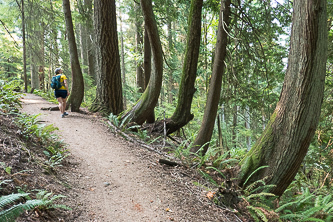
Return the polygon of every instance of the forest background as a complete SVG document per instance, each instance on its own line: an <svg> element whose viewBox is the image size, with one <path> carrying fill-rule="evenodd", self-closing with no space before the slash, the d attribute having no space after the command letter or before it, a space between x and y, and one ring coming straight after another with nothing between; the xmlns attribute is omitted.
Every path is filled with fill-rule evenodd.
<svg viewBox="0 0 333 222"><path fill-rule="evenodd" d="M279 100L287 67L287 60L289 51L293 4L289 1L232 1L230 27L228 31L228 45L226 49L225 70L221 80L221 95L218 100L218 108L211 140L205 153L194 160L190 154L190 144L194 142L203 121L210 81L212 77L218 30L220 6L220 1L203 1L200 26L201 33L193 97L191 105L192 120L170 135L170 138L182 138L174 148L174 154L183 161L196 161L199 169L203 166L208 167L219 174L223 174L222 170L234 168L261 136ZM70 34L66 28L63 1L16 1L0 0L1 39L0 60L1 67L0 74L1 81L15 85L24 91L31 91L52 99L52 90L48 87L55 67L62 67L70 82L74 82L75 76L71 67L72 61L69 43ZM303 215L302 219L314 217L329 221L332 209L314 205L332 192L332 163L333 159L332 146L332 102L331 41L332 1L327 1L328 49L324 97L318 126L307 153L295 178L282 197L280 212ZM191 20L191 2L185 1L162 0L152 3L163 54L163 64L161 88L157 103L154 109L154 119L161 120L172 117L179 100L180 83L183 75ZM143 95L147 85L145 67L145 37L144 20L139 3L135 1L116 2L119 61L121 76L121 85L122 107L108 117L120 126L127 118L117 119L116 115L135 106ZM102 76L99 72L101 52L96 52L97 47L94 25L97 18L94 14L94 3L90 0L70 1L72 21L81 73L84 83L84 92L80 106L110 114L108 108L95 106L103 93L97 88ZM258 216L259 202L257 198L268 197L263 195L251 199L255 208L253 214ZM26 66L23 57L22 21L25 29ZM150 143L148 131L142 131L143 137ZM152 73L158 73L159 69L152 65ZM327 200L326 206L332 206L333 200ZM208 173L202 172L205 177L212 178ZM283 203L289 203L290 208L284 207ZM262 183L262 190L267 187Z"/></svg>

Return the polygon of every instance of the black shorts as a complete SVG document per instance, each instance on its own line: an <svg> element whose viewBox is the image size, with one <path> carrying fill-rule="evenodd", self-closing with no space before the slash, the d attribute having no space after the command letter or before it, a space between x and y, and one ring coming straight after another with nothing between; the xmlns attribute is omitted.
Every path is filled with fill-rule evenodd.
<svg viewBox="0 0 333 222"><path fill-rule="evenodd" d="M55 90L54 93L55 97L58 98L60 97L65 98L67 97L67 90Z"/></svg>

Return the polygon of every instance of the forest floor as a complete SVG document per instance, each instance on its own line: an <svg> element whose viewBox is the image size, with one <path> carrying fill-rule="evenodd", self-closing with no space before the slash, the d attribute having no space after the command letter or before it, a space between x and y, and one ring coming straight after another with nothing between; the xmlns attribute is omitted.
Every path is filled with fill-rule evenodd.
<svg viewBox="0 0 333 222"><path fill-rule="evenodd" d="M33 94L26 94L22 99L22 112L32 115L40 113L39 120L48 125L52 124L60 129L55 132L65 143L71 155L65 159L63 166L57 169L57 175L43 175L42 170L39 175L35 175L36 179L35 183L43 188L56 194L62 194L68 197L62 202L73 209L70 211L55 211L43 216L36 212L33 214L27 215L17 221L75 221L79 222L92 221L104 222L178 221L248 221L243 218L237 217L231 210L215 206L207 197L208 185L195 170L183 167L173 167L159 164L158 160L164 157L141 146L127 141L120 136L110 131L101 117L93 114L69 112L69 116L61 119L59 111L42 111L41 107L50 107L55 105ZM203 186L197 186L193 184L200 184Z"/></svg>

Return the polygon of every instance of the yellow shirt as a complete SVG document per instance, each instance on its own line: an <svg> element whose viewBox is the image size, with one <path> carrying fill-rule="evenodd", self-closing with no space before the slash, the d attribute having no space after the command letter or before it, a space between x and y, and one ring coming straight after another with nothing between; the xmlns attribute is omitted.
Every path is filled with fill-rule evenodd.
<svg viewBox="0 0 333 222"><path fill-rule="evenodd" d="M63 74L61 74L60 81L60 82L62 86L57 90L67 90L64 83L64 79L65 80L68 78ZM58 75L60 75L59 73Z"/></svg>

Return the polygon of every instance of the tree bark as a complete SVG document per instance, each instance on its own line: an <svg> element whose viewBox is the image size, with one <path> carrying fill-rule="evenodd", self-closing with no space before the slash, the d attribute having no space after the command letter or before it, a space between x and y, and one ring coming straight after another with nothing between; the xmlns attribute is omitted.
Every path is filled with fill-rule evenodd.
<svg viewBox="0 0 333 222"><path fill-rule="evenodd" d="M144 38L144 62L143 66L144 72L144 89L145 91L147 87L150 79L151 71L151 48L150 44L147 29L145 25ZM154 123L155 121L155 117L154 108L150 115L149 113L147 118L146 123Z"/></svg>
<svg viewBox="0 0 333 222"><path fill-rule="evenodd" d="M202 153L204 154L207 152L212 135L215 123L216 116L218 108L220 96L222 81L222 76L225 71L225 67L224 63L226 56L228 37L227 29L229 29L230 17L230 8L231 0L221 0L221 8L220 12L218 30L215 57L210 85L205 109L202 123L197 136L194 142L194 145L191 149L192 152L197 152L201 147L203 148Z"/></svg>
<svg viewBox="0 0 333 222"><path fill-rule="evenodd" d="M154 75L151 75L148 86L136 104L120 118L127 121L134 122L140 125L146 121L148 117L153 111L158 101L161 89L162 84L163 68L163 64L162 49L158 31L156 22L152 7L152 0L141 0L141 5L144 16L144 20L147 28L149 39L152 48L155 70Z"/></svg>
<svg viewBox="0 0 333 222"><path fill-rule="evenodd" d="M23 46L23 65L24 81L24 91L27 92L27 85L28 85L27 81L27 77L26 62L26 48L25 27L25 15L24 0L21 0L22 19L22 30Z"/></svg>
<svg viewBox="0 0 333 222"><path fill-rule="evenodd" d="M135 26L136 30L135 39L136 37L136 50L137 58L141 56L139 56L142 52L142 30L141 26L142 22L140 17L139 14L140 10L139 12L140 5L135 2L134 1L135 6L136 18ZM136 70L136 83L139 90L138 91L139 93L143 93L144 91L144 76L142 64L141 59L137 59L135 60Z"/></svg>
<svg viewBox="0 0 333 222"><path fill-rule="evenodd" d="M120 14L120 29L121 49L121 67L122 83L125 87L126 85L126 74L125 59L124 42L123 32L122 25L122 19ZM123 104L124 110L126 109L127 105L126 95L126 91L124 91L123 96Z"/></svg>
<svg viewBox="0 0 333 222"><path fill-rule="evenodd" d="M91 108L92 111L100 111L107 115L111 113L117 115L123 111L122 84L121 78L120 61L118 42L115 0L94 0L94 15L95 21L94 21L96 37L97 55L98 64L96 97Z"/></svg>
<svg viewBox="0 0 333 222"><path fill-rule="evenodd" d="M167 130L167 134L171 134L187 124L188 122L192 120L194 116L191 112L191 107L194 94L196 90L194 86L195 81L197 72L197 66L199 53L201 34L201 17L202 10L203 0L191 0L191 9L189 17L189 30L187 34L187 45L185 55L181 81L179 89L178 97L178 101L176 109L171 118L167 121L166 126Z"/></svg>
<svg viewBox="0 0 333 222"><path fill-rule="evenodd" d="M71 13L69 0L63 0L63 8L65 17L67 36L68 34L68 41L70 57L72 75L71 94L69 102L70 102L71 106L71 111L74 112L79 112L79 109L83 99L84 93L84 85L82 73L78 57L78 53L74 34L72 18Z"/></svg>
<svg viewBox="0 0 333 222"><path fill-rule="evenodd" d="M240 178L241 184L245 186L252 182L264 178L268 184L272 184L277 185L270 191L274 194L281 196L285 190L293 180L307 152L309 145L314 134L319 120L323 96L326 69L327 49L326 0L320 0L316 1L308 0L294 0L293 5L293 20L290 44L290 51L288 59L288 65L280 98L275 110L268 123L265 130L257 142L243 160L240 162L241 168ZM249 177L249 175L261 166L269 166L258 171L249 179L247 184L243 184Z"/></svg>

